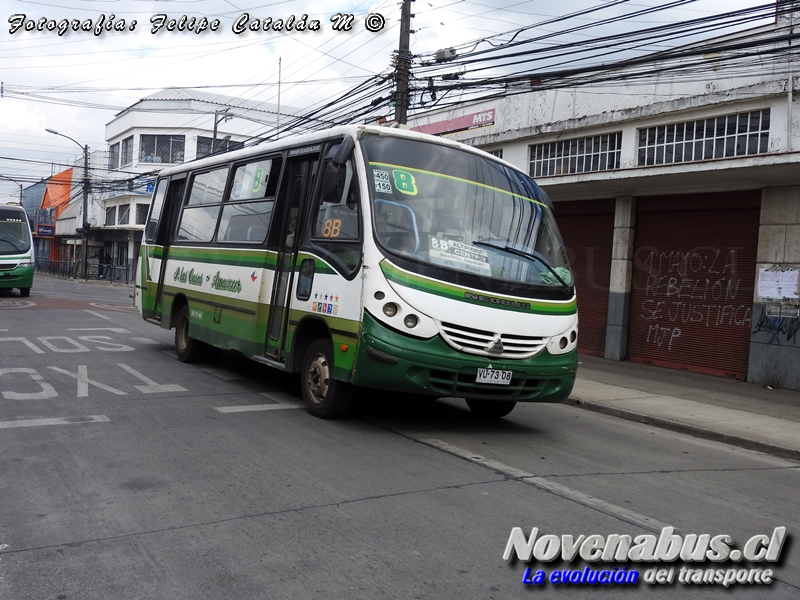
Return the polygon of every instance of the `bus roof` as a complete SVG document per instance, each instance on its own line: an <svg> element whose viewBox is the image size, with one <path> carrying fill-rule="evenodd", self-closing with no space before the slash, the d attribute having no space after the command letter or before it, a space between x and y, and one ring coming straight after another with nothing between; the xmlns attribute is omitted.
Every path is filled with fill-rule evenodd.
<svg viewBox="0 0 800 600"><path fill-rule="evenodd" d="M440 137L400 128L394 128L369 125L343 125L319 131L303 134L266 142L236 150L183 163L165 168L159 172L158 177L166 176L237 160L248 157L268 153L290 147L302 146L338 136L345 136L358 137L363 133L399 137L422 140L468 151L501 163L516 171L523 172L517 167L484 151L459 142Z"/></svg>

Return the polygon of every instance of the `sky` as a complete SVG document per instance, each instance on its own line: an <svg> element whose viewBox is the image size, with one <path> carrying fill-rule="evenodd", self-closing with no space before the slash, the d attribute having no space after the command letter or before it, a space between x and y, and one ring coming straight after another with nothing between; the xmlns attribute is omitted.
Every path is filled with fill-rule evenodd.
<svg viewBox="0 0 800 600"><path fill-rule="evenodd" d="M83 155L80 146L88 145L91 151L107 149L105 127L115 114L147 95L167 87L187 87L253 101L276 103L279 89L281 105L304 109L316 106L372 76L392 71L392 53L399 45L400 0L159 0L4 0L0 5L0 60L0 204L18 199L20 182L25 187L64 168ZM674 2L651 0L435 0L416 0L412 5L411 53L421 54L473 42L478 46L510 40L519 27L541 24L524 32L522 36L538 35ZM681 0L675 8L558 38L562 41L686 20L767 3L748 0ZM289 21L307 23L306 30L262 28L266 19ZM600 10L557 23L546 23L554 18L592 7ZM187 28L193 18L196 31L203 22L209 27L200 33ZM57 130L75 141L45 132L46 128ZM258 20L259 32L248 29ZM350 30L334 27L350 22ZM185 15L183 31L178 26Z"/></svg>

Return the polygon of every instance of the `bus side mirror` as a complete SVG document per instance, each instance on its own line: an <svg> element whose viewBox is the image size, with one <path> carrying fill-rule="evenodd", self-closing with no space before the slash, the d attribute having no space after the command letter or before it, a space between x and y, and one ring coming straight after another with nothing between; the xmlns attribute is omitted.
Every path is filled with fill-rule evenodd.
<svg viewBox="0 0 800 600"><path fill-rule="evenodd" d="M156 235L158 226L158 222L154 220L150 220L147 224L145 232L145 238L147 241L151 241L155 240Z"/></svg>
<svg viewBox="0 0 800 600"><path fill-rule="evenodd" d="M321 199L322 203L338 203L342 196L346 179L346 169L341 165L334 164L332 160L325 164L321 187Z"/></svg>

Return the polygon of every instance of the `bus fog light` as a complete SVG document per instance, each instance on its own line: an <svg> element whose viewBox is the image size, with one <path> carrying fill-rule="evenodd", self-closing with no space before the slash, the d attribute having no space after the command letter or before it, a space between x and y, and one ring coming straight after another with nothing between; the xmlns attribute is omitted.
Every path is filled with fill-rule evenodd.
<svg viewBox="0 0 800 600"><path fill-rule="evenodd" d="M384 292L380 291L376 291L374 294L374 298L379 301L384 299L386 297L385 296Z"/></svg>
<svg viewBox="0 0 800 600"><path fill-rule="evenodd" d="M418 323L418 319L415 315L411 314L408 314L404 319L404 324L409 328L414 328Z"/></svg>
<svg viewBox="0 0 800 600"><path fill-rule="evenodd" d="M398 308L395 303L390 302L383 305L383 310L384 314L388 317L392 317L397 314Z"/></svg>
<svg viewBox="0 0 800 600"><path fill-rule="evenodd" d="M577 333L574 329L570 334L570 341L574 343L576 341L577 335Z"/></svg>
<svg viewBox="0 0 800 600"><path fill-rule="evenodd" d="M559 341L559 346L562 350L566 348L568 344L568 341L566 337L562 337Z"/></svg>

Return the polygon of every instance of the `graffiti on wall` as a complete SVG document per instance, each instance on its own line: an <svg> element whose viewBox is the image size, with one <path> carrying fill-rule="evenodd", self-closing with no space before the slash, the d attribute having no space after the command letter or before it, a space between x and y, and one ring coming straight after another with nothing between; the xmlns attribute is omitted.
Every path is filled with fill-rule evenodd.
<svg viewBox="0 0 800 600"><path fill-rule="evenodd" d="M640 248L635 254L636 267L647 274L644 287L645 297L640 306L640 318L650 322L646 342L671 351L678 343L687 325L711 328L734 326L750 327L752 316L751 294L745 290L737 266L737 249L704 247L685 251L661 251L655 248Z"/></svg>
<svg viewBox="0 0 800 600"><path fill-rule="evenodd" d="M765 341L770 344L789 344L796 345L800 328L800 307L796 306L766 305L761 310L761 314L754 326L753 337L759 341ZM760 333L766 335L756 336Z"/></svg>

